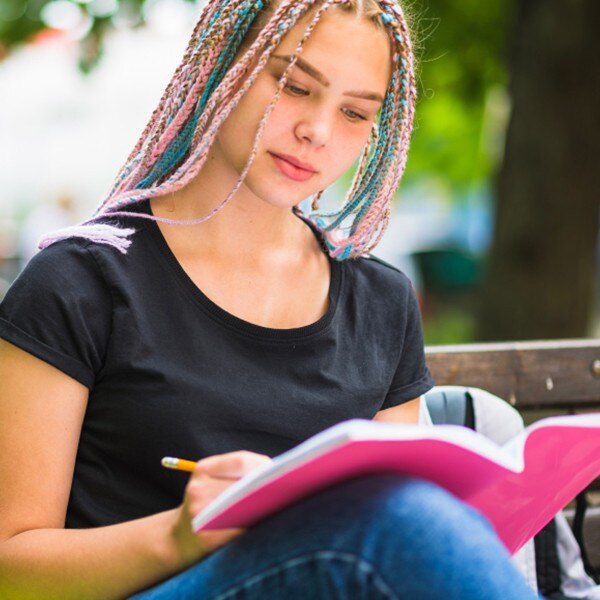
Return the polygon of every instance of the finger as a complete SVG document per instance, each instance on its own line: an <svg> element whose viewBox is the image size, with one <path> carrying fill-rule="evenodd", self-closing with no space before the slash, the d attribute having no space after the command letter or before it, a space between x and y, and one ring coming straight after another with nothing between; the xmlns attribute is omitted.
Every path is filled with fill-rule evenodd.
<svg viewBox="0 0 600 600"><path fill-rule="evenodd" d="M186 494L186 498L187 504L192 515L196 514L202 510L222 494L227 489L232 485L232 481L228 480L213 478L209 476L200 474L192 479L187 485Z"/></svg>
<svg viewBox="0 0 600 600"><path fill-rule="evenodd" d="M271 462L273 460L267 455L261 454L245 450L241 450L222 454L213 455L200 460L196 463L208 467L212 467L216 465L225 465L229 468L234 468L237 466L251 466L260 465Z"/></svg>
<svg viewBox="0 0 600 600"><path fill-rule="evenodd" d="M262 467L272 462L272 459L268 456L244 450L224 454L214 455L203 459L197 462L195 472L202 472L207 473L215 477L221 477L238 478L242 477L247 473L257 468Z"/></svg>
<svg viewBox="0 0 600 600"><path fill-rule="evenodd" d="M188 483L188 490L197 497L203 496L211 500L219 495L239 479L227 478L217 478L200 472L192 474L192 477Z"/></svg>
<svg viewBox="0 0 600 600"><path fill-rule="evenodd" d="M214 530L202 530L195 533L202 536L204 545L210 550L214 550L220 547L244 533L247 529L229 528L228 529Z"/></svg>
<svg viewBox="0 0 600 600"><path fill-rule="evenodd" d="M228 528L224 529L203 529L195 533L202 533L207 538L214 538L235 537L242 534L248 530L245 528Z"/></svg>

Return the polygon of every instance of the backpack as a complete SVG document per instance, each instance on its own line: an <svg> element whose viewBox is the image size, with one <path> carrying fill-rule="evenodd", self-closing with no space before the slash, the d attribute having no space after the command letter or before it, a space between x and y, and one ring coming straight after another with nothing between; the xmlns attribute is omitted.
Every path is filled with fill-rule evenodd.
<svg viewBox="0 0 600 600"><path fill-rule="evenodd" d="M586 506L584 490L577 498L577 505L572 531L562 510L520 550L513 557L513 562L533 589L542 593L547 600L600 600L600 587L590 575L598 577L589 562L583 541L583 520ZM525 427L520 413L503 399L479 388L460 386L436 386L422 396L425 400L419 422L423 424L454 424L468 427L501 444L515 435Z"/></svg>

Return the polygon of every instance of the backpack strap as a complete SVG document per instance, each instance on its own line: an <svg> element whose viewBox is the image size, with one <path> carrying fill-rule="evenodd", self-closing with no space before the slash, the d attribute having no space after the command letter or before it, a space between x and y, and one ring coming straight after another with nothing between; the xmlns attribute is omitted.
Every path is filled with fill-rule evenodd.
<svg viewBox="0 0 600 600"><path fill-rule="evenodd" d="M433 388L432 390L423 395L432 421L434 425L445 424L449 424L465 426L475 430L475 424L473 404L473 398L466 388L462 389L439 389Z"/></svg>

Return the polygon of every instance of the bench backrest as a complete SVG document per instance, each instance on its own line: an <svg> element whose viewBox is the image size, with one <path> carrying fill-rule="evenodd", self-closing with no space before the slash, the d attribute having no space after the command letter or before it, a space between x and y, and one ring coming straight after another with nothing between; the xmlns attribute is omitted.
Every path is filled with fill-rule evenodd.
<svg viewBox="0 0 600 600"><path fill-rule="evenodd" d="M569 339L559 340L425 346L427 363L437 385L462 385L482 388L505 399L519 410L544 409L600 408L600 339Z"/></svg>

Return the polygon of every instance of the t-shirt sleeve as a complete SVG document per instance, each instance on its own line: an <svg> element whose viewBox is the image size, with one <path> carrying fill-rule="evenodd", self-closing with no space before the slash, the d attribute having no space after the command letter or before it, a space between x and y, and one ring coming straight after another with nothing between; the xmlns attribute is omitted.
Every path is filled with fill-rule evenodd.
<svg viewBox="0 0 600 600"><path fill-rule="evenodd" d="M11 285L0 305L0 337L59 369L92 390L95 380L103 365L111 327L112 304L109 288L92 254L80 240L70 239L56 242L35 254Z"/></svg>
<svg viewBox="0 0 600 600"><path fill-rule="evenodd" d="M426 363L422 327L422 320L417 295L410 282L406 304L406 325L404 333L399 363L395 372L389 389L381 409L389 408L406 402L416 398L425 393L435 386L435 382Z"/></svg>

